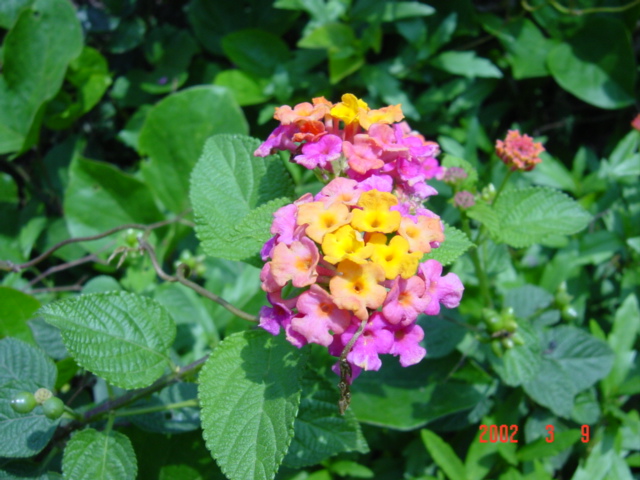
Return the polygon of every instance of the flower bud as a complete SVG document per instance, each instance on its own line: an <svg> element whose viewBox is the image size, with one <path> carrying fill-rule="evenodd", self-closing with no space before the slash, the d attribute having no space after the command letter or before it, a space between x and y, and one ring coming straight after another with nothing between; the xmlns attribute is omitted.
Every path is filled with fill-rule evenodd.
<svg viewBox="0 0 640 480"><path fill-rule="evenodd" d="M42 404L47 400L53 397L53 396L52 392L48 389L44 388L39 388L35 393L34 395L35 399L38 404Z"/></svg>

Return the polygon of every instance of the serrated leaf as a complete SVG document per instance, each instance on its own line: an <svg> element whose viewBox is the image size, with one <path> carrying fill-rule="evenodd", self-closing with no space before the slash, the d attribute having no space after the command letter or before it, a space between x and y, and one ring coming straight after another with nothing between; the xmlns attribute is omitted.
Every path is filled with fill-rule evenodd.
<svg viewBox="0 0 640 480"><path fill-rule="evenodd" d="M466 480L466 473L464 465L451 446L446 443L442 438L429 430L423 429L420 433L425 446L429 453L436 463L446 474L449 479L454 480Z"/></svg>
<svg viewBox="0 0 640 480"><path fill-rule="evenodd" d="M12 380L23 380L28 379L40 387L52 388L55 384L57 373L54 363L39 349L17 339L11 338L0 339L0 386Z"/></svg>
<svg viewBox="0 0 640 480"><path fill-rule="evenodd" d="M115 431L109 433L101 432L89 428L73 434L64 451L62 462L62 469L65 479L84 480L134 480L137 475L137 463L134 450L127 436Z"/></svg>
<svg viewBox="0 0 640 480"><path fill-rule="evenodd" d="M192 177L191 198L196 220L196 232L207 254L219 258L244 261L258 266L262 265L258 254L264 243L270 238L271 214L278 208L290 202L294 192L290 176L278 157L256 158L253 153L260 143L257 139L236 135L216 135L207 141L203 154L193 171Z"/></svg>
<svg viewBox="0 0 640 480"><path fill-rule="evenodd" d="M199 378L199 395L203 433L208 448L229 480L256 480L273 479L286 453L294 433L294 422L300 400L300 379L302 370L301 353L283 338L273 336L261 330L254 330L234 334L226 338L213 352L201 372Z"/></svg>
<svg viewBox="0 0 640 480"><path fill-rule="evenodd" d="M561 326L544 332L542 343L544 349L541 368L535 377L525 382L523 386L528 395L538 403L549 408L557 415L569 419L573 408L573 399L577 393L588 388L607 375L613 364L614 356L609 346L603 341L597 339L581 329L571 326Z"/></svg>
<svg viewBox="0 0 640 480"><path fill-rule="evenodd" d="M344 415L340 415L337 408L339 397L338 390L325 378L311 370L307 370L302 381L303 390L299 413L295 420L294 429L295 433L288 452L283 464L293 468L299 468L317 464L329 457L342 452L358 451L366 454L369 450L361 431L359 423L351 410L347 410Z"/></svg>
<svg viewBox="0 0 640 480"><path fill-rule="evenodd" d="M424 255L422 261L433 259L438 261L444 266L451 264L459 257L465 253L468 249L475 246L470 240L465 233L452 226L445 224L445 240L438 248L432 249L430 253Z"/></svg>
<svg viewBox="0 0 640 480"><path fill-rule="evenodd" d="M228 90L217 86L200 86L187 89L168 96L154 106L149 110L139 135L138 146L139 153L151 157L148 161L142 163L141 170L144 177L153 192L167 208L176 213L184 211L189 205L188 191L190 174L202 152L205 142L211 135L224 133L233 134L248 134L248 126L244 115Z"/></svg>
<svg viewBox="0 0 640 480"><path fill-rule="evenodd" d="M517 331L524 341L523 345L516 344L513 348L507 349L501 357L496 356L492 350L487 347L487 357L495 371L507 385L515 387L531 379L537 375L541 367L542 360L540 355L541 349L539 340L536 334L528 324L521 322Z"/></svg>
<svg viewBox="0 0 640 480"><path fill-rule="evenodd" d="M537 243L544 243L546 239L559 235L570 235L578 232L587 226L592 217L575 201L565 194L553 189L542 187L530 187L532 188L508 190L502 193L496 202L493 208L499 220L499 225L497 229L487 224L492 234L501 242L517 248L527 247Z"/></svg>
<svg viewBox="0 0 640 480"><path fill-rule="evenodd" d="M603 381L603 391L609 396L610 393L617 390L624 382L633 366L635 358L635 352L633 348L634 343L637 336L640 331L640 309L638 305L638 298L631 293L624 301L616 311L613 323L613 327L607 339L609 345L615 353L615 357L614 364L610 373Z"/></svg>
<svg viewBox="0 0 640 480"><path fill-rule="evenodd" d="M0 436L3 440L0 444L0 457L21 458L31 457L41 451L47 444L51 438L60 420L51 420L44 416L41 405L37 407L28 414L16 413L10 405L11 398L19 392L35 392L41 385L27 378L22 378L18 380L12 380L0 386ZM53 385L46 385L51 389Z"/></svg>
<svg viewBox="0 0 640 480"><path fill-rule="evenodd" d="M170 363L168 351L176 335L176 328L173 320L165 308L153 300L135 294L123 292L111 292L84 295L67 299L47 305L40 312L46 321L60 329L65 346L78 364L116 386L130 389L148 386L161 376Z"/></svg>

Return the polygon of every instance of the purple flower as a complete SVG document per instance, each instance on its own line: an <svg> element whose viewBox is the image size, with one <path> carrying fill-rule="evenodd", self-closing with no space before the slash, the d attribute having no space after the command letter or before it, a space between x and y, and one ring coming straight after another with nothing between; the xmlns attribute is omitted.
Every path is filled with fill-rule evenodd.
<svg viewBox="0 0 640 480"><path fill-rule="evenodd" d="M459 305L462 295L464 287L457 275L450 273L442 277L442 266L437 260L428 260L418 265L418 276L424 280L425 284L425 298L428 298L429 303L423 313L430 315L437 315L440 311L440 303L448 308L454 308Z"/></svg>
<svg viewBox="0 0 640 480"><path fill-rule="evenodd" d="M374 312L370 318L361 336L357 339L347 357L348 362L365 370L378 370L382 364L378 354L387 353L391 348L393 341L393 334L387 327L388 323L384 319L383 315L379 312ZM344 348L359 327L353 323L343 334L334 336L334 341L329 347L329 352L335 356L340 356Z"/></svg>
<svg viewBox="0 0 640 480"><path fill-rule="evenodd" d="M305 143L302 148L302 154L293 158L295 162L309 169L313 169L317 167L326 168L328 163L338 159L341 155L342 151L342 141L338 136L329 134L320 137L318 141Z"/></svg>
<svg viewBox="0 0 640 480"><path fill-rule="evenodd" d="M270 134L266 141L262 143L254 153L254 156L265 157L271 154L275 150L285 150L294 151L297 149L297 145L292 140L293 135L299 131L298 127L293 124L291 125L280 125Z"/></svg>

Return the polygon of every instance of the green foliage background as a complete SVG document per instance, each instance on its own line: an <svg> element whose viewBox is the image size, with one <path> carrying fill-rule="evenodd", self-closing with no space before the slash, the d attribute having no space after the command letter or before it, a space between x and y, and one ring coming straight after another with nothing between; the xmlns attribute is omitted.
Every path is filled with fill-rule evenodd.
<svg viewBox="0 0 640 480"><path fill-rule="evenodd" d="M327 480L340 478L413 479L640 479L640 365L637 353L640 324L640 133L629 125L638 112L639 2L628 0L534 0L518 2L439 0L427 2L363 0L101 0L12 0L0 2L0 267L0 381L0 478L219 479ZM460 276L466 288L461 308L421 320L429 356L419 365L405 369L390 359L379 372L364 373L353 385L353 404L345 417L337 416L337 380L322 349L295 350L280 338L249 329L245 321L182 285L159 280L149 256L133 251L141 234L168 272L180 261L190 266L197 283L252 315L264 304L256 253L268 235L271 211L304 193L321 188L312 174L276 156L257 162L249 153L270 133L274 107L322 96L334 101L349 91L376 107L399 103L412 127L442 145L444 164L462 166L471 174L465 188L478 194L488 184L500 185L507 171L494 153L494 142L515 127L545 143L543 162L531 172L513 175L496 205L480 202L467 213L474 221L471 239L451 202L452 188L434 181L440 195L428 203L447 223L450 243L432 254ZM49 387L81 415L212 353L201 371L199 393L194 375L125 406L124 416L90 416L90 426L70 436L69 420L50 420L39 408L20 416L8 406L14 392ZM480 425L516 425L518 443L482 442ZM138 226L95 241L71 243L41 261L30 261L65 239L98 234L125 224ZM481 233L485 240L477 252L491 289L483 293L468 251ZM521 344L503 349L501 321L515 320ZM136 414L135 410L176 405L170 412ZM258 383L255 371L273 361L273 366ZM490 306L495 309L495 323L482 311ZM547 442L549 425L554 426L554 442ZM106 450L108 462L97 461Z"/></svg>

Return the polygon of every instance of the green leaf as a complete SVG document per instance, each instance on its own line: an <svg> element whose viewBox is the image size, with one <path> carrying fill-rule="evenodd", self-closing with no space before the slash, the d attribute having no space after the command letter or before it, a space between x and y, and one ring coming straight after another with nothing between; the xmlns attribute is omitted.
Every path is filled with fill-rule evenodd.
<svg viewBox="0 0 640 480"><path fill-rule="evenodd" d="M10 29L18 17L22 10L29 7L35 0L6 0L0 3L0 28Z"/></svg>
<svg viewBox="0 0 640 480"><path fill-rule="evenodd" d="M417 365L404 368L395 360L385 361L382 369L377 372L363 372L352 385L352 399L351 408L360 422L406 431L415 429L444 416L473 408L480 402L483 396L472 385L451 380L445 383L435 381L435 374L446 375L454 367L446 363L441 366L442 360L424 360Z"/></svg>
<svg viewBox="0 0 640 480"><path fill-rule="evenodd" d="M170 362L167 349L172 345L176 332L175 325L166 309L151 299L134 294L122 292L112 292L84 295L67 299L46 305L40 312L47 322L59 328L65 345L78 364L115 385L124 388L141 388L149 385L163 374Z"/></svg>
<svg viewBox="0 0 640 480"><path fill-rule="evenodd" d="M554 441L550 443L546 441L546 437L541 437L532 443L523 446L516 454L520 462L531 461L536 459L554 456L577 443L581 436L580 430L568 430L554 435Z"/></svg>
<svg viewBox="0 0 640 480"><path fill-rule="evenodd" d="M24 377L19 380L12 380L0 386L0 436L3 440L0 444L0 457L21 458L30 457L41 451L49 442L60 420L51 420L44 416L40 405L28 414L16 413L10 405L10 398L23 391L34 392L41 386L30 379ZM47 386L52 389L52 384Z"/></svg>
<svg viewBox="0 0 640 480"><path fill-rule="evenodd" d="M574 178L564 165L559 161L545 152L540 155L542 162L529 172L523 172L523 176L530 179L535 184L542 185L575 193L577 188Z"/></svg>
<svg viewBox="0 0 640 480"><path fill-rule="evenodd" d="M291 445L283 463L291 468L300 468L317 464L329 457L342 452L356 451L364 454L369 451L366 441L362 434L359 423L351 410L347 410L344 416L340 415L337 408L339 397L338 390L325 378L311 370L307 370L302 380L302 397L300 405L300 410L294 424L294 435Z"/></svg>
<svg viewBox="0 0 640 480"><path fill-rule="evenodd" d="M385 2L384 14L382 20L385 22L393 22L408 18L423 17L433 15L436 11L434 7L417 2L405 1L393 1L391 2Z"/></svg>
<svg viewBox="0 0 640 480"><path fill-rule="evenodd" d="M237 69L223 70L216 76L214 81L215 85L221 86L226 88L230 91L237 103L241 106L253 105L263 103L270 97L264 93L267 82L243 71Z"/></svg>
<svg viewBox="0 0 640 480"><path fill-rule="evenodd" d="M519 318L526 318L530 317L540 310L544 309L552 303L553 297L550 293L543 289L534 285L524 285L524 286L509 290L505 296L504 305L513 308L515 316Z"/></svg>
<svg viewBox="0 0 640 480"><path fill-rule="evenodd" d="M424 429L420 433L425 446L429 453L436 463L445 473L450 480L466 480L466 473L464 465L449 445L441 438L430 430Z"/></svg>
<svg viewBox="0 0 640 480"><path fill-rule="evenodd" d="M467 51L449 51L438 55L429 62L435 67L455 75L460 75L469 78L502 78L502 72L492 63L487 59L476 56L475 52Z"/></svg>
<svg viewBox="0 0 640 480"><path fill-rule="evenodd" d="M11 336L33 344L35 343L32 333L27 323L34 313L40 306L40 302L35 298L27 294L9 287L0 286L0 337Z"/></svg>
<svg viewBox="0 0 640 480"><path fill-rule="evenodd" d="M222 38L222 48L225 54L231 61L235 65L241 69L261 77L270 77L278 67L290 59L290 54L287 45L281 38L267 31L258 29L246 29L231 33Z"/></svg>
<svg viewBox="0 0 640 480"><path fill-rule="evenodd" d="M615 392L624 382L633 366L636 354L634 348L635 340L640 332L640 309L638 305L638 301L636 295L630 294L616 311L611 332L607 338L607 342L615 354L615 360L611 371L607 377L603 381L603 391L607 397Z"/></svg>
<svg viewBox="0 0 640 480"><path fill-rule="evenodd" d="M280 207L290 202L294 192L291 178L278 157L254 158L253 153L260 144L258 140L247 137L226 135L218 135L211 138L205 146L204 152L193 171L191 195L196 221L196 232L206 253L211 256L250 263L259 266L263 265L258 254L264 243L270 238L271 214Z"/></svg>
<svg viewBox="0 0 640 480"><path fill-rule="evenodd" d="M23 151L30 147L36 140L44 104L55 96L60 88L69 62L80 54L82 46L82 34L75 10L68 0L35 0L30 7L22 9L11 29L4 38L2 74L0 78L0 154Z"/></svg>
<svg viewBox="0 0 640 480"><path fill-rule="evenodd" d="M551 40L547 39L534 23L529 19L520 17L506 23L495 15L483 17L483 26L491 33L496 36L507 53L506 57L511 67L515 79L522 79L540 77L550 75L546 63L547 55L555 43Z"/></svg>
<svg viewBox="0 0 640 480"><path fill-rule="evenodd" d="M243 29L255 27L268 31L280 37L289 29L297 16L296 12L286 12L275 8L261 0L249 0L243 4L244 8L240 10L236 0L217 0L213 3L209 0L191 0L186 8L188 19L197 37L207 50L217 55L222 55L221 38L228 34Z"/></svg>
<svg viewBox="0 0 640 480"><path fill-rule="evenodd" d="M554 78L561 87L587 103L601 108L612 109L622 108L634 103L635 93L636 66L633 50L624 24L615 18L599 16L590 16L585 19L584 26L573 36L551 50L547 59L549 68Z"/></svg>
<svg viewBox="0 0 640 480"><path fill-rule="evenodd" d="M68 128L80 117L91 110L100 100L112 82L107 61L100 52L90 47L85 46L80 55L70 63L66 76L67 81L76 88L74 96L67 93L65 89L61 90L48 106L48 114L44 120L47 127L54 129L61 129Z"/></svg>
<svg viewBox="0 0 640 480"><path fill-rule="evenodd" d="M438 248L432 249L430 253L424 255L422 261L433 259L439 261L444 266L452 264L458 258L466 252L470 248L475 246L470 240L465 233L452 226L445 224L445 240Z"/></svg>
<svg viewBox="0 0 640 480"><path fill-rule="evenodd" d="M537 375L541 367L541 359L540 355L541 349L539 341L535 331L525 322L520 322L517 331L524 341L523 345L516 344L513 348L507 349L501 357L496 356L494 352L487 346L486 349L488 358L492 366L496 372L507 385L515 387L520 385Z"/></svg>
<svg viewBox="0 0 640 480"><path fill-rule="evenodd" d="M561 192L546 187L529 187L531 188L509 190L502 193L493 207L498 219L498 225L491 223L484 223L499 242L518 248L527 247L537 243L543 244L558 235L570 235L578 232L586 227L592 218L577 202Z"/></svg>
<svg viewBox="0 0 640 480"><path fill-rule="evenodd" d="M419 324L427 334L423 340L428 356L430 359L443 357L454 351L456 347L462 340L468 330L462 324L462 318L459 323L455 323L439 316L423 315L419 315L418 320ZM455 316L455 311L449 314Z"/></svg>
<svg viewBox="0 0 640 480"><path fill-rule="evenodd" d="M12 338L0 339L0 386L13 380L28 380L36 385L36 389L42 387L52 389L56 381L57 371L54 364L41 350L19 340Z"/></svg>
<svg viewBox="0 0 640 480"><path fill-rule="evenodd" d="M108 433L100 432L91 428L88 428L74 434L69 441L64 451L62 462L62 470L65 478L77 480L134 480L137 475L137 463L135 453L129 439L124 435L118 432L112 431Z"/></svg>
<svg viewBox="0 0 640 480"><path fill-rule="evenodd" d="M122 172L111 164L78 158L72 161L69 171L69 181L64 200L64 208L68 229L73 237L94 235L124 224L131 223L151 224L164 218L156 206L150 191L146 185L133 177ZM112 237L83 244L88 250L96 252L112 242Z"/></svg>
<svg viewBox="0 0 640 480"><path fill-rule="evenodd" d="M538 403L549 408L556 414L569 419L572 412L574 396L579 392L588 388L607 375L613 364L614 356L609 346L581 329L571 326L561 326L544 332L542 341L543 351L542 366L536 377L525 382L523 386L528 395Z"/></svg>
<svg viewBox="0 0 640 480"><path fill-rule="evenodd" d="M200 86L181 91L165 98L149 110L139 136L139 154L150 156L150 160L141 164L143 176L153 192L167 208L178 214L188 208L189 175L201 154L206 141L212 135L220 133L246 134L248 130L246 118L228 90L217 86Z"/></svg>
<svg viewBox="0 0 640 480"><path fill-rule="evenodd" d="M252 330L229 336L214 350L201 372L199 378L199 396L204 439L209 449L224 473L231 480L273 479L286 453L294 433L294 422L300 400L302 365L300 351L291 345L282 337L276 337L260 330Z"/></svg>

